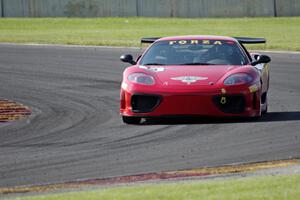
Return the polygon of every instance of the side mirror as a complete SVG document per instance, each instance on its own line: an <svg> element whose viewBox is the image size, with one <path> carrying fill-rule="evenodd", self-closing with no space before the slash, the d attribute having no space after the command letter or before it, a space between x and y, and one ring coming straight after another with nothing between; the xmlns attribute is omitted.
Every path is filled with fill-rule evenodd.
<svg viewBox="0 0 300 200"><path fill-rule="evenodd" d="M271 59L269 56L265 55L260 55L258 59L258 60L253 61L253 62L250 64L254 66L258 64L264 63L268 63L272 60Z"/></svg>
<svg viewBox="0 0 300 200"><path fill-rule="evenodd" d="M133 60L133 56L129 54L124 54L126 55L122 55L120 58L121 61L132 64L133 65L134 65L137 63Z"/></svg>

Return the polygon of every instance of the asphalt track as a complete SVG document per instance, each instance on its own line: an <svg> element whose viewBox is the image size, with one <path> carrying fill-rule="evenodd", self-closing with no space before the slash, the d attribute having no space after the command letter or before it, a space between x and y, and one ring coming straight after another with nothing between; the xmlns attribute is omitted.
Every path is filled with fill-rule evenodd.
<svg viewBox="0 0 300 200"><path fill-rule="evenodd" d="M144 173L196 168L200 167L283 159L300 157L300 54L274 53L269 53L273 59L271 67L271 86L269 96L269 113L258 121L212 120L200 119L188 120L184 119L150 123L137 126L123 124L118 114L119 98L119 89L122 71L126 66L119 61L119 56L123 53L130 52L137 56L139 50L115 48L55 47L12 45L0 44L0 98L15 100L32 108L33 114L29 119L6 124L0 124L0 187L52 183L86 179L102 178Z"/></svg>

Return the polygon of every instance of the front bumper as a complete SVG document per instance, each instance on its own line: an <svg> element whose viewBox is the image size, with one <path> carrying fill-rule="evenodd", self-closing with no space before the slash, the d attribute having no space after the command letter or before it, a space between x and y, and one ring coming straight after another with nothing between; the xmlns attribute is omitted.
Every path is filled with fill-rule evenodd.
<svg viewBox="0 0 300 200"><path fill-rule="evenodd" d="M121 97L120 114L124 116L149 117L153 117L179 115L188 115L211 116L219 117L234 116L243 116L248 117L260 115L260 88L258 87L255 91L248 87L244 87L236 89L228 90L228 88L225 94L222 89L215 89L214 91L204 92L195 91L173 92L172 93L166 92L149 92L131 91L121 88Z"/></svg>

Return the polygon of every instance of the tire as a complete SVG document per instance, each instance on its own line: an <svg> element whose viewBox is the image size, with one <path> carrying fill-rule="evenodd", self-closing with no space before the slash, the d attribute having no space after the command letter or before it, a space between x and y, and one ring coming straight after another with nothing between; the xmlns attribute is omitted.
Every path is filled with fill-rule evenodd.
<svg viewBox="0 0 300 200"><path fill-rule="evenodd" d="M141 120L141 118L139 117L134 117L122 116L122 119L124 123L129 124L140 124Z"/></svg>
<svg viewBox="0 0 300 200"><path fill-rule="evenodd" d="M247 118L250 119L248 120L252 122L253 121L257 121L261 119L261 116L253 116L255 117L251 117Z"/></svg>
<svg viewBox="0 0 300 200"><path fill-rule="evenodd" d="M268 112L268 99L266 95L266 98L265 105L266 103L265 108L266 109L262 110L262 112L260 113L265 114Z"/></svg>
<svg viewBox="0 0 300 200"><path fill-rule="evenodd" d="M268 111L268 103L266 106L266 109L262 111L262 114L266 114Z"/></svg>
<svg viewBox="0 0 300 200"><path fill-rule="evenodd" d="M251 121L256 121L260 119L262 117L263 113L261 101L261 97L259 101L260 109L259 114L255 116L250 117Z"/></svg>

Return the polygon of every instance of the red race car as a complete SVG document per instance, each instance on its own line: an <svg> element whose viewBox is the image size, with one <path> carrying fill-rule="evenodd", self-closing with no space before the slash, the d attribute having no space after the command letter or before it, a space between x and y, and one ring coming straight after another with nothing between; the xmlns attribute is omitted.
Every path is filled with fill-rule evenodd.
<svg viewBox="0 0 300 200"><path fill-rule="evenodd" d="M269 67L270 57L254 53L250 54L246 49L243 44L265 43L267 41L262 38L253 38L209 36L175 36L177 37L154 38L143 38L141 43L152 43L148 49L134 62L132 55L122 55L120 59L124 62L130 63L132 65L124 70L120 94L120 113L124 123L131 124L139 124L142 118L160 117L167 116L206 116L227 117L231 116L252 117L258 117L267 111L268 104L267 97L269 85Z"/></svg>

